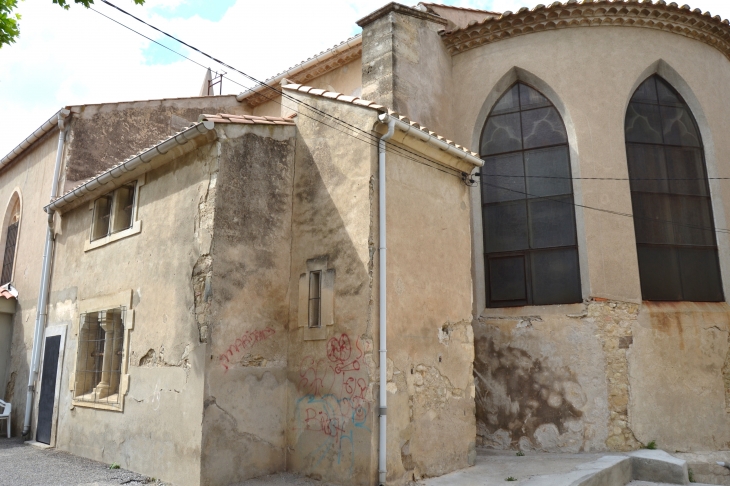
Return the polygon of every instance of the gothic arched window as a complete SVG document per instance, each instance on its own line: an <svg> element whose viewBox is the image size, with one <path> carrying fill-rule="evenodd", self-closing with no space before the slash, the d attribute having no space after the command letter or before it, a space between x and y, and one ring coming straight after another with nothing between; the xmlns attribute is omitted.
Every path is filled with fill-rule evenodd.
<svg viewBox="0 0 730 486"><path fill-rule="evenodd" d="M542 94L522 83L516 83L493 107L482 132L480 153L485 162L482 172L481 185L487 307L574 303L582 300L568 140L563 122L557 110Z"/></svg>
<svg viewBox="0 0 730 486"><path fill-rule="evenodd" d="M19 227L21 206L20 208L20 199L17 194L14 194L5 217L5 244L2 271L0 278L0 285L3 285L11 281L13 274L13 270L16 252L16 246Z"/></svg>
<svg viewBox="0 0 730 486"><path fill-rule="evenodd" d="M626 145L642 295L644 300L663 301L723 301L723 295L710 194L701 138L691 111L677 91L658 75L654 75L641 84L631 99L626 115L625 124Z"/></svg>

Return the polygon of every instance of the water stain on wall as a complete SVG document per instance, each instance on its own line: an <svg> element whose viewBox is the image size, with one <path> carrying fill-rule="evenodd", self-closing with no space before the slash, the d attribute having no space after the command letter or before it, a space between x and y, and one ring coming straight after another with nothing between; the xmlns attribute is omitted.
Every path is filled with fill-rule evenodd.
<svg viewBox="0 0 730 486"><path fill-rule="evenodd" d="M483 442L488 443L490 434L501 436L501 443L496 445L504 447L514 447L524 442L523 436L528 438L531 444L540 443L540 438L535 437L539 428L551 423L561 435L572 430L571 425L582 417L583 412L577 408L584 404L585 398L574 373L567 369L553 369L540 359L533 357L526 351L509 345L497 346L491 338L482 336L476 341L475 376L477 385L476 412L478 432ZM510 437L505 437L505 430Z"/></svg>

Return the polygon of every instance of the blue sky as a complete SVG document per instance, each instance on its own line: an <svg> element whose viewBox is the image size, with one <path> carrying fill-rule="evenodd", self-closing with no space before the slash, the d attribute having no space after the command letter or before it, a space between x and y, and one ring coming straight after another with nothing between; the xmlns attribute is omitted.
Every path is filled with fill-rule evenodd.
<svg viewBox="0 0 730 486"><path fill-rule="evenodd" d="M6 154L64 105L192 96L198 95L205 73L204 69L152 43L92 11L75 4L66 12L48 0L19 1L21 36L17 43L0 49L0 103L6 115L0 118L0 157ZM386 4L389 0L279 0L266 2L254 0L147 0L144 6L135 6L131 0L110 0L121 7L260 79L268 78L358 33L357 20ZM94 8L214 70L219 69L213 62L117 12L112 8L97 1ZM524 6L532 7L544 0L447 0L447 4L498 11L515 11ZM691 5L730 18L730 0L688 0ZM223 93L239 93L245 88L225 80ZM229 73L233 80L245 86L252 84L239 75ZM415 0L401 3L414 6Z"/></svg>

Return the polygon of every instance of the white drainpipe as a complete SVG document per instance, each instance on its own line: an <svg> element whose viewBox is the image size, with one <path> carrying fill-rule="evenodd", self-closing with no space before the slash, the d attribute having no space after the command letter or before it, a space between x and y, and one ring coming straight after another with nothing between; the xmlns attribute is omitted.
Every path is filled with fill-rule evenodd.
<svg viewBox="0 0 730 486"><path fill-rule="evenodd" d="M53 213L51 210L48 214L48 222L42 267L42 272L37 305L37 312L33 342L30 373L29 373L24 422L23 436L29 435L35 382L37 377L40 360L40 354L47 315L47 308L51 266L54 239L53 238ZM53 175L51 194L51 202L57 197L59 176L65 141L65 120L70 114L69 110L64 109L59 112L57 121L59 132L57 153Z"/></svg>
<svg viewBox="0 0 730 486"><path fill-rule="evenodd" d="M395 127L395 120L382 113L379 118L382 122L388 124L388 132L380 138L378 147L379 151L379 275L380 279L379 290L379 362L380 366L379 381L379 396L380 400L379 417L379 453L378 460L379 482L381 486L386 485L387 469L386 447L387 441L387 358L386 343L387 339L386 288L386 142L393 136Z"/></svg>

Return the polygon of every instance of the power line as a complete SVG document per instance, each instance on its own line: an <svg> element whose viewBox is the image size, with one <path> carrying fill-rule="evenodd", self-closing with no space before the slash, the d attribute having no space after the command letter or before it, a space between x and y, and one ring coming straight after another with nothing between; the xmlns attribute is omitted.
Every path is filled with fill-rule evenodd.
<svg viewBox="0 0 730 486"><path fill-rule="evenodd" d="M632 214L589 206L566 201L548 196L540 196L521 191L499 186L482 181L482 184L501 190L507 191L537 199L545 199L551 201L600 212L603 212L619 216L645 220L658 223L670 224L674 226L679 226L706 231L711 231L726 234L730 234L730 230L722 228L713 228L688 224L638 216Z"/></svg>
<svg viewBox="0 0 730 486"><path fill-rule="evenodd" d="M337 123L354 131L362 133L369 141L354 137L376 147L380 139L371 133L334 116L293 97L238 69L206 53L195 47L141 19L106 0L100 0L104 3L108 5L168 37L193 50L223 66L228 68L242 75L246 78L265 88L274 92L276 96L280 96L300 105L305 106L317 114L326 118L330 118ZM386 151L390 147L392 152L418 163L422 163L420 159L431 162L425 165L450 175L457 175L449 171L441 169L430 164L438 164L438 162L422 155L411 151L402 147L396 147L389 143L386 143ZM249 90L252 89L242 85L239 83L235 83ZM417 158L409 157L403 154L407 153ZM264 96L271 101L276 101L270 98ZM324 123L320 120L314 120L320 123Z"/></svg>
<svg viewBox="0 0 730 486"><path fill-rule="evenodd" d="M104 3L112 7L185 46L238 73L260 85L274 92L276 96L280 96L300 105L305 106L320 116L331 119L340 124L345 126L354 131L364 133L369 140L364 140L356 135L345 132L301 112L298 113L317 122L376 147L380 139L372 134L341 119L316 108L277 89L232 66L169 34L111 3L107 0L100 0ZM722 228L711 228L636 216L632 214L588 206L554 199L549 197L532 195L528 193L498 186L483 181L482 184L499 189L517 193L530 197L550 200L591 210L620 216L646 220L658 223L662 223L721 233L730 233L730 230ZM451 172L439 168L403 154L405 152L432 163L439 163L428 158L400 147L394 146L390 143L386 143L386 148L396 149L395 153L405 158L428 166L450 175L456 175ZM111 20L194 63L205 68L205 66L170 48L103 14ZM566 177L566 179L609 180L631 180L624 178L578 178ZM274 98L263 95L268 100L283 104ZM226 78L236 84L250 90L250 89L232 79ZM533 176L548 178L560 178L555 176ZM649 180L671 180L669 179L645 179ZM505 176L509 177L527 177L525 176ZM729 178L712 178L724 180ZM505 177L503 176L492 175L496 177Z"/></svg>

